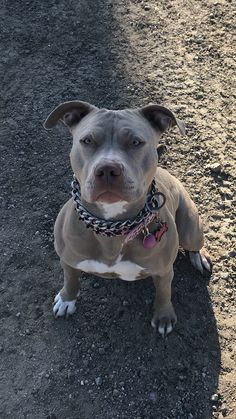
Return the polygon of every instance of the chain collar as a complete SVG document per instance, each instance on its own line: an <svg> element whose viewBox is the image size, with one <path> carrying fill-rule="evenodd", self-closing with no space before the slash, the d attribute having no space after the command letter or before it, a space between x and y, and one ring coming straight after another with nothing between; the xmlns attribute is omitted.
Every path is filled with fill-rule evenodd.
<svg viewBox="0 0 236 419"><path fill-rule="evenodd" d="M74 176L72 183L72 194L75 206L76 212L78 213L79 219L83 221L88 229L90 228L97 234L108 236L128 235L133 229L138 230L146 226L152 222L156 217L156 215L159 210L165 203L165 196L157 190L154 178L151 185L151 190L147 197L145 205L135 218L131 220L129 219L122 221L111 221L102 219L95 216L90 213L83 205L81 201L80 185L74 174ZM159 198L162 197L162 201L160 204Z"/></svg>

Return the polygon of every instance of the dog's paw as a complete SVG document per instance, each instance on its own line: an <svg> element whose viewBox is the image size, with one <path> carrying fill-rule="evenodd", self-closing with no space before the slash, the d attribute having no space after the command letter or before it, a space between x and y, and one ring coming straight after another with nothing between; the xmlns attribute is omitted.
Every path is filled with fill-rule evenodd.
<svg viewBox="0 0 236 419"><path fill-rule="evenodd" d="M152 327L160 333L162 337L166 337L173 329L177 321L177 317L174 310L172 304L167 307L165 307L161 309L159 309L155 312L151 322Z"/></svg>
<svg viewBox="0 0 236 419"><path fill-rule="evenodd" d="M194 252L190 251L189 254L190 260L193 266L203 274L204 272L204 268L209 272L211 272L211 262L210 257L207 251L203 248L198 252Z"/></svg>
<svg viewBox="0 0 236 419"><path fill-rule="evenodd" d="M63 315L66 319L76 311L76 305L75 307L76 300L68 301L63 301L59 291L54 300L53 311L55 318L62 317Z"/></svg>

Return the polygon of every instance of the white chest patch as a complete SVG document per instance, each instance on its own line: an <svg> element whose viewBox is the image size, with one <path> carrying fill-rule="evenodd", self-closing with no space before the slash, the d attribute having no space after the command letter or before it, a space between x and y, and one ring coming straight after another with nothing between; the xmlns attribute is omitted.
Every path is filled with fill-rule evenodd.
<svg viewBox="0 0 236 419"><path fill-rule="evenodd" d="M84 272L98 274L105 274L114 273L121 279L128 281L132 281L136 280L141 272L145 269L134 263L127 261L121 261L121 256L120 254L113 266L109 266L101 262L93 260L86 260L81 262L77 264L76 268L83 270Z"/></svg>
<svg viewBox="0 0 236 419"><path fill-rule="evenodd" d="M100 203L98 204L103 213L103 217L106 219L109 219L121 214L126 211L127 203L126 201L118 201L120 202L112 203Z"/></svg>

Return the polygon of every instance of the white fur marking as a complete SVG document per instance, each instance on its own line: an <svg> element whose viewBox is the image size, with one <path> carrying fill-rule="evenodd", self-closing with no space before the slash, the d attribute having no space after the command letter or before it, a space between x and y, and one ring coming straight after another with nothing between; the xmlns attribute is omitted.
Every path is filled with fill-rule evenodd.
<svg viewBox="0 0 236 419"><path fill-rule="evenodd" d="M115 273L120 278L127 281L131 281L136 280L138 276L145 269L140 266L136 264L129 261L121 261L122 257L120 254L112 266L108 266L104 263L93 260L86 260L81 262L77 264L76 268L84 271L89 273L100 274Z"/></svg>
<svg viewBox="0 0 236 419"><path fill-rule="evenodd" d="M167 327L166 334L168 334L172 331L173 327L172 324L169 324Z"/></svg>
<svg viewBox="0 0 236 419"><path fill-rule="evenodd" d="M53 312L55 316L56 317L60 317L66 315L71 315L76 311L76 307L75 304L76 300L68 301L63 301L59 292L56 296L54 300Z"/></svg>
<svg viewBox="0 0 236 419"><path fill-rule="evenodd" d="M156 323L153 317L151 321L151 325L156 331Z"/></svg>
<svg viewBox="0 0 236 419"><path fill-rule="evenodd" d="M119 201L115 203L104 203L102 202L97 204L102 211L103 215L103 216L105 219L109 219L121 214L125 212L126 210L127 202L125 201Z"/></svg>
<svg viewBox="0 0 236 419"><path fill-rule="evenodd" d="M161 337L165 337L165 327L164 326L160 326L158 328L158 332L163 336Z"/></svg>

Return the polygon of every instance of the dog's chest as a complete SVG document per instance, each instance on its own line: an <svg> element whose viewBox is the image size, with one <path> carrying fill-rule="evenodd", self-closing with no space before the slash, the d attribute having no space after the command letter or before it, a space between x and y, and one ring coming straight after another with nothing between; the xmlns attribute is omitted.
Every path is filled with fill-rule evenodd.
<svg viewBox="0 0 236 419"><path fill-rule="evenodd" d="M109 273L111 277L116 276L124 280L129 281L133 281L137 279L142 275L143 276L145 272L145 269L137 264L129 261L122 261L122 257L123 256L119 255L115 262L110 266L102 262L90 259L82 261L77 264L76 268L80 269L85 272L90 273L97 275L105 275L109 277Z"/></svg>

